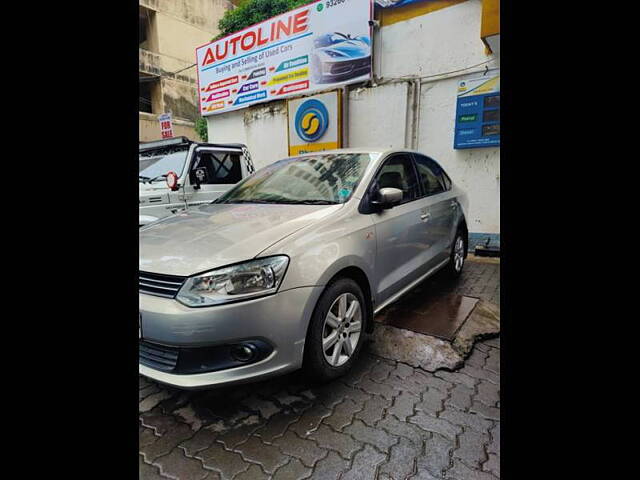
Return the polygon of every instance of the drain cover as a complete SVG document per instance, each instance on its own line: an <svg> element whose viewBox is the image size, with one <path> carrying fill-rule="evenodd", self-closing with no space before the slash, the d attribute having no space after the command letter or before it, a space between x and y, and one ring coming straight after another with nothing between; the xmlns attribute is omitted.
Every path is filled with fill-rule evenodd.
<svg viewBox="0 0 640 480"><path fill-rule="evenodd" d="M453 294L433 295L424 296L424 295L409 295L405 298L388 307L376 320L387 325L451 341L454 339L455 335L480 299Z"/></svg>

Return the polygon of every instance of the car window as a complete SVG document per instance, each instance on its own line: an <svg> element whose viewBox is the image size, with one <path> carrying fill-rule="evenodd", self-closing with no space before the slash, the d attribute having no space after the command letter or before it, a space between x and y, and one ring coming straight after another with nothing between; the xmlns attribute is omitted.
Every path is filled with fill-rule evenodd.
<svg viewBox="0 0 640 480"><path fill-rule="evenodd" d="M415 155L416 165L423 190L424 196L434 195L445 191L446 189L442 176L443 171L433 160L421 155Z"/></svg>
<svg viewBox="0 0 640 480"><path fill-rule="evenodd" d="M409 156L405 155L396 155L386 161L376 176L376 181L379 188L397 188L403 191L403 203L416 199L418 196L418 186L411 160Z"/></svg>
<svg viewBox="0 0 640 480"><path fill-rule="evenodd" d="M240 158L238 154L223 152L205 152L199 153L190 174L191 178L191 183L196 183L196 179L201 184L234 184L238 182L242 179L241 165Z"/></svg>

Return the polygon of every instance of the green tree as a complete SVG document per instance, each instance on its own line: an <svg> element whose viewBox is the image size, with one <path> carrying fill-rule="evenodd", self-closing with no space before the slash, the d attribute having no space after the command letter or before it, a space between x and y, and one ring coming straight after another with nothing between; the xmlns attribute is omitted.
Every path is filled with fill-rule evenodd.
<svg viewBox="0 0 640 480"><path fill-rule="evenodd" d="M198 117L196 121L195 122L195 130L197 134L198 134L202 141L207 142L208 140L207 120L203 117Z"/></svg>
<svg viewBox="0 0 640 480"><path fill-rule="evenodd" d="M245 0L236 8L231 10L227 10L218 23L220 31L219 35L211 40L216 40L254 24L285 12L302 5L309 3L309 0Z"/></svg>

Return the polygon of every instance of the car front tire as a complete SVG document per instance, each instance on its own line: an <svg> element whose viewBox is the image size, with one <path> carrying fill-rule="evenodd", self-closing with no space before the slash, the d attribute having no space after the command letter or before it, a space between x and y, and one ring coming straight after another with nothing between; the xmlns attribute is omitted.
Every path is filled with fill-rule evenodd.
<svg viewBox="0 0 640 480"><path fill-rule="evenodd" d="M306 339L304 353L304 369L311 379L323 382L334 379L346 373L351 367L359 355L364 341L366 317L366 307L364 295L358 284L350 278L340 278L329 285L319 299L312 317Z"/></svg>

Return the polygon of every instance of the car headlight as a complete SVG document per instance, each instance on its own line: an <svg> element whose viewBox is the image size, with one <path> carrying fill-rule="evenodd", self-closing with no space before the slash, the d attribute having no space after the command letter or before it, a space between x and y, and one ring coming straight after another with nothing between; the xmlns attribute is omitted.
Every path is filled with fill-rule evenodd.
<svg viewBox="0 0 640 480"><path fill-rule="evenodd" d="M345 57L345 55L339 52L334 51L330 50L327 50L326 53L329 56L334 58L339 57Z"/></svg>
<svg viewBox="0 0 640 480"><path fill-rule="evenodd" d="M275 293L282 282L289 260L287 256L282 255L253 260L239 264L214 270L192 277L188 278L178 293L176 299L187 306L191 307L208 306L248 299Z"/></svg>

